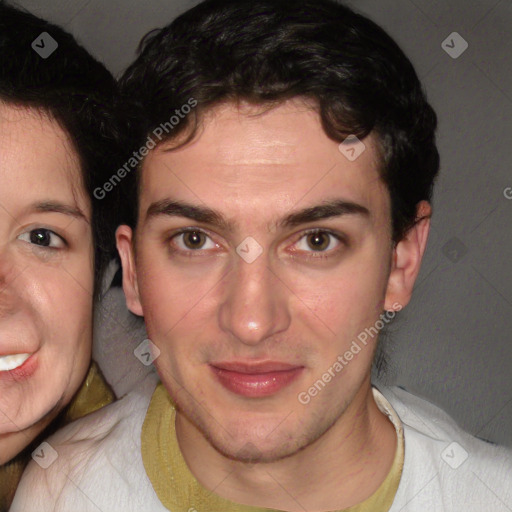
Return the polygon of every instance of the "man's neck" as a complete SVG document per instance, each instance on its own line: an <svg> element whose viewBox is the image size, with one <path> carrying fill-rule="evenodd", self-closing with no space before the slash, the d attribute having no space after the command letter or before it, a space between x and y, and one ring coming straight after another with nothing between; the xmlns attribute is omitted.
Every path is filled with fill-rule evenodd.
<svg viewBox="0 0 512 512"><path fill-rule="evenodd" d="M369 380L358 392L342 416L321 438L297 453L277 462L249 464L228 459L215 450L198 429L182 415L178 413L176 424L176 432L181 451L189 468L199 483L216 494L231 501L252 506L297 512L305 510L317 511L340 510L360 503L373 494L384 480L391 468L397 446L397 438L395 428L386 416L377 408Z"/></svg>

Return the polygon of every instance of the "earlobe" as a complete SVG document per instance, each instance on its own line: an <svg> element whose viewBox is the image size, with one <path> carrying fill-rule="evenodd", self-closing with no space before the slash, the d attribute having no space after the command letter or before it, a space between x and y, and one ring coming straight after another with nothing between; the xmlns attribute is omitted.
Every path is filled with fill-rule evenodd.
<svg viewBox="0 0 512 512"><path fill-rule="evenodd" d="M134 242L132 229L126 225L120 225L116 231L116 244L121 260L123 272L123 288L125 295L127 308L136 315L143 316L143 312L139 294L133 247Z"/></svg>
<svg viewBox="0 0 512 512"><path fill-rule="evenodd" d="M388 282L385 301L385 309L390 311L397 309L396 305L400 304L400 309L404 307L410 300L413 288L421 266L421 263L426 247L430 225L431 207L429 203L425 201L421 201L417 207L416 224L406 233L404 237L394 248L391 270Z"/></svg>

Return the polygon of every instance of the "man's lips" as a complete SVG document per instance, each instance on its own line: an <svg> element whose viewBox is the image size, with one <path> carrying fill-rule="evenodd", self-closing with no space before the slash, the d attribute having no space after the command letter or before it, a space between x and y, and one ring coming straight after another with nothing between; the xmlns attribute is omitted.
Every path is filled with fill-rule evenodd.
<svg viewBox="0 0 512 512"><path fill-rule="evenodd" d="M265 361L267 362L233 362L219 362L211 363L210 366L220 383L228 390L242 396L251 397L264 397L272 395L285 387L298 377L304 367L281 362Z"/></svg>

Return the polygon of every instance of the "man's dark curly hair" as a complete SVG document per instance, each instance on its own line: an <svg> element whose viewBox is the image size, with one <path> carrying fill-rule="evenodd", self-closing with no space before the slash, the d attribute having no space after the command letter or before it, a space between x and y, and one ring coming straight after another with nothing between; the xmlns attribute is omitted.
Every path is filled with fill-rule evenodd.
<svg viewBox="0 0 512 512"><path fill-rule="evenodd" d="M16 8L0 0L0 101L12 105L32 108L44 112L57 122L69 136L79 158L84 186L92 205L92 229L95 246L95 296L99 295L100 281L107 263L115 255L114 232L119 220L119 190L115 190L100 201L94 197L93 191L104 184L124 161L127 140L124 136L116 105L119 101L118 88L115 80L105 66L93 58L71 35L60 28L29 13ZM32 44L45 31L58 42L58 48L45 60L32 49Z"/></svg>
<svg viewBox="0 0 512 512"><path fill-rule="evenodd" d="M295 97L310 99L317 108L326 135L339 143L352 134L363 140L372 130L377 136L381 157L381 177L390 192L392 211L392 236L396 244L416 222L416 205L422 200L431 201L434 180L439 168L439 155L435 144L436 114L428 103L412 64L391 37L371 20L332 0L205 0L162 29L151 32L141 41L138 57L121 78L122 94L131 105L134 125L139 128L138 143L142 143L154 128L165 122L191 98L197 100L197 107L161 140L168 141L187 130L190 134L185 143L193 138L204 112L222 102L241 101L270 106ZM137 205L137 183L134 179L129 186L133 205ZM132 210L132 217L124 221L134 226L137 220L137 212Z"/></svg>

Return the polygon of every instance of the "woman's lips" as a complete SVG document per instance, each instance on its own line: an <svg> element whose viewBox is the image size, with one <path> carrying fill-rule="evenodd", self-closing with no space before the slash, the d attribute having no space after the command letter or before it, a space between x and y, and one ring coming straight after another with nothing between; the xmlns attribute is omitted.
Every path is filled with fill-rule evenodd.
<svg viewBox="0 0 512 512"><path fill-rule="evenodd" d="M278 362L268 362L255 364L236 362L223 362L221 363L213 363L210 365L219 382L228 390L242 396L258 398L273 395L288 385L299 376L303 369L303 366L296 366Z"/></svg>
<svg viewBox="0 0 512 512"><path fill-rule="evenodd" d="M30 354L21 354L6 356L2 356L0 359L1 364L0 367L0 380L9 381L19 381L28 378L34 373L37 368L37 362L36 353Z"/></svg>
<svg viewBox="0 0 512 512"><path fill-rule="evenodd" d="M0 356L0 371L8 371L16 369L20 366L30 357L31 353L24 353L22 354L15 354Z"/></svg>

